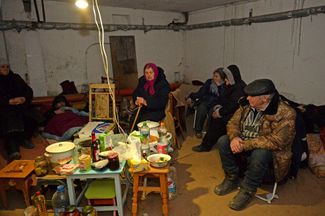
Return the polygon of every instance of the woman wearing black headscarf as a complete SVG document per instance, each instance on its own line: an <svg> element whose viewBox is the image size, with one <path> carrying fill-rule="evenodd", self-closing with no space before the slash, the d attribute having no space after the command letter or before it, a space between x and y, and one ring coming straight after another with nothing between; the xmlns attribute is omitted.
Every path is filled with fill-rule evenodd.
<svg viewBox="0 0 325 216"><path fill-rule="evenodd" d="M205 152L210 151L213 146L222 135L226 134L226 126L228 121L236 110L237 110L239 106L238 102L240 98L244 96L244 92L243 90L246 84L241 77L239 68L235 65L231 65L224 69L227 77L225 81L226 83L226 94L220 98L219 104L214 107L214 111L211 119L208 125L208 129L206 134L203 139L201 144L192 148L193 151L201 152Z"/></svg>

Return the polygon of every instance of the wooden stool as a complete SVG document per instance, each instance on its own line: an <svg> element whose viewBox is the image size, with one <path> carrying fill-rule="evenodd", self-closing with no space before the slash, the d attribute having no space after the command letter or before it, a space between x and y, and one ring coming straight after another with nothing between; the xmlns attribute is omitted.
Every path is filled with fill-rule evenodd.
<svg viewBox="0 0 325 216"><path fill-rule="evenodd" d="M0 171L0 193L2 202L5 208L8 208L8 204L6 194L6 190L11 186L15 186L16 189L22 191L24 196L24 199L26 206L30 206L30 201L29 188L32 182L31 175L34 169L34 160L16 160L14 161L13 161L5 167Z"/></svg>
<svg viewBox="0 0 325 216"><path fill-rule="evenodd" d="M167 175L169 171L169 167L163 168L156 168L149 166L149 170L133 173L132 169L130 169L130 172L134 174L133 175L133 190L132 215L134 216L137 214L137 210L138 192L140 191L148 193L151 192L161 192L162 200L162 209L163 215L167 216L168 214L168 192ZM147 186L143 185L143 182L140 186L140 178L144 178L145 177L150 177L159 178L160 183L160 187Z"/></svg>

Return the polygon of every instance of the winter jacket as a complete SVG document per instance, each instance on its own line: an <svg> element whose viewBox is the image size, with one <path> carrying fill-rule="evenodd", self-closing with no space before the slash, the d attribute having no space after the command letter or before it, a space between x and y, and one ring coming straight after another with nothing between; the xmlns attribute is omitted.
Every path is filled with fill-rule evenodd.
<svg viewBox="0 0 325 216"><path fill-rule="evenodd" d="M234 78L235 84L228 87L227 87L225 96L220 98L220 103L218 103L222 106L219 110L219 114L223 117L224 117L228 120L232 115L238 108L239 107L238 100L244 96L244 92L243 90L246 85L246 84L242 79L239 71L235 70L231 71L231 72Z"/></svg>
<svg viewBox="0 0 325 216"><path fill-rule="evenodd" d="M270 103L264 112L264 114L261 119L261 124L258 137L253 139L244 140L243 143L244 152L258 148L267 149L273 151L273 165L275 178L277 182L281 181L287 174L290 166L292 154L291 147L295 134L295 122L296 114L293 108L281 100L277 93L272 99ZM250 105L242 105L234 114L227 125L227 133L230 140L236 137L241 137L241 127L250 111Z"/></svg>
<svg viewBox="0 0 325 216"><path fill-rule="evenodd" d="M197 99L199 99L199 103L204 102L210 107L218 103L219 97L220 95L224 94L225 90L225 89L224 85L217 86L219 91L218 94L211 93L210 86L213 81L212 79L208 79L204 84L199 90L198 92L192 93L189 95L189 99L190 98L194 101Z"/></svg>
<svg viewBox="0 0 325 216"><path fill-rule="evenodd" d="M158 75L154 84L154 88L155 92L153 95L150 95L148 91L144 88L146 81L145 77L143 76L139 78L138 85L133 93L133 99L135 102L137 97L142 97L146 100L147 104L147 106L142 106L139 118L140 121L148 120L157 121L161 121L165 116L165 108L168 102L168 96L170 91L170 87L168 81L167 82L164 72L163 74L163 70L159 70L159 71Z"/></svg>
<svg viewBox="0 0 325 216"><path fill-rule="evenodd" d="M1 112L5 112L9 110L19 111L25 107L31 104L31 103L33 96L33 92L32 90L19 75L14 73L11 70L8 75L4 76L0 75L0 110ZM24 104L14 106L10 105L9 104L9 100L16 97L25 97L26 100Z"/></svg>

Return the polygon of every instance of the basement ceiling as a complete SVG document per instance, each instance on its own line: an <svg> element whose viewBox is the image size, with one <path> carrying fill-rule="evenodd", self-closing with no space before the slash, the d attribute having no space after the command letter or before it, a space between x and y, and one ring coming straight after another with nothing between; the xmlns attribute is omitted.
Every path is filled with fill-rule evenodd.
<svg viewBox="0 0 325 216"><path fill-rule="evenodd" d="M142 9L158 11L184 12L189 12L204 9L210 8L218 6L240 2L249 1L247 0L98 0L98 3L108 6L117 7L129 8L136 9ZM53 1L70 2L75 0L55 0ZM88 0L89 4L93 0Z"/></svg>

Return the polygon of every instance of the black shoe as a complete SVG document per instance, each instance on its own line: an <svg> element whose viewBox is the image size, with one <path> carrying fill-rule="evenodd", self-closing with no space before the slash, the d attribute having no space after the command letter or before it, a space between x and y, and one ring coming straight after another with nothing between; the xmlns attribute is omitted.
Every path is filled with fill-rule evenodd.
<svg viewBox="0 0 325 216"><path fill-rule="evenodd" d="M29 140L25 140L21 146L26 149L32 149L36 146Z"/></svg>
<svg viewBox="0 0 325 216"><path fill-rule="evenodd" d="M238 193L229 204L229 207L234 210L238 211L242 210L247 207L247 206L251 201L253 198L255 194L255 192L248 191L244 189L241 188L239 192Z"/></svg>
<svg viewBox="0 0 325 216"><path fill-rule="evenodd" d="M14 152L10 154L9 157L9 162L13 161L14 160L19 160L21 158L21 154L18 152Z"/></svg>
<svg viewBox="0 0 325 216"><path fill-rule="evenodd" d="M208 148L202 145L200 145L192 147L192 150L196 152L209 152L210 150L210 148Z"/></svg>
<svg viewBox="0 0 325 216"><path fill-rule="evenodd" d="M236 177L231 178L227 177L226 177L221 184L217 185L215 188L214 193L220 196L222 196L228 194L238 188L239 183L239 179Z"/></svg>

